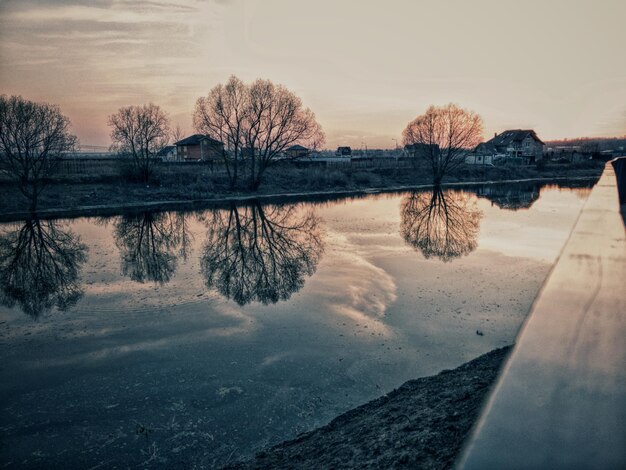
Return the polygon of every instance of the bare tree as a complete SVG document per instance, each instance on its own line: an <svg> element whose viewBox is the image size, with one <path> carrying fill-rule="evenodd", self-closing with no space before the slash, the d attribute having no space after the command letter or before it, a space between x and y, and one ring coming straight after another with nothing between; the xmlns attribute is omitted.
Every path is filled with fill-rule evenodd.
<svg viewBox="0 0 626 470"><path fill-rule="evenodd" d="M10 307L17 305L29 316L36 317L56 307L60 311L67 310L77 303L84 293L80 283L80 268L87 258L87 248L73 232L60 229L56 221L45 221L33 218L0 234L0 304Z"/></svg>
<svg viewBox="0 0 626 470"><path fill-rule="evenodd" d="M168 283L176 271L178 255L186 259L193 236L187 228L185 214L169 212L145 212L138 214L120 217L115 223L115 240L121 254L123 275L128 276L134 281L142 283L149 281L161 284Z"/></svg>
<svg viewBox="0 0 626 470"><path fill-rule="evenodd" d="M215 288L223 295L242 305L255 301L267 304L285 300L303 287L306 277L314 273L323 252L323 231L318 217L311 212L304 211L297 205L264 207L256 202L246 206L231 206L229 210L215 211L207 222L207 238L201 259L201 271L209 288Z"/></svg>
<svg viewBox="0 0 626 470"><path fill-rule="evenodd" d="M271 81L259 79L250 85L249 90L250 97L245 130L245 138L247 146L251 149L250 158L250 188L256 190L260 186L264 172L276 159L285 150L290 146L296 144L309 145L313 143L318 146L323 145L324 135L321 127L317 122L314 114L309 108L304 108L301 99L282 85L274 85Z"/></svg>
<svg viewBox="0 0 626 470"><path fill-rule="evenodd" d="M173 144L183 139L185 135L184 131L183 130L180 126L181 125L176 125L176 126L171 132L169 141Z"/></svg>
<svg viewBox="0 0 626 470"><path fill-rule="evenodd" d="M416 157L425 159L431 167L434 183L439 186L445 174L456 168L464 162L467 151L475 147L482 140L483 124L480 116L471 111L459 107L452 103L442 107L430 106L424 115L419 116L409 123L403 132L403 141L405 145L413 146Z"/></svg>
<svg viewBox="0 0 626 470"><path fill-rule="evenodd" d="M257 80L248 86L233 75L225 85L218 85L211 90L208 96L197 100L194 116L194 125L198 132L204 133L225 143L225 161L232 187L237 184L240 172L239 163L245 157L249 172L249 186L256 191L260 185L265 171L287 147L295 144L312 145L317 148L324 144L324 135L311 110L304 108L300 99L292 92L280 85L274 85L270 80Z"/></svg>
<svg viewBox="0 0 626 470"><path fill-rule="evenodd" d="M108 123L112 129L110 135L113 142L112 148L118 152L121 157L127 157L131 159L134 175L143 181L148 181L152 175L156 155L168 142L170 130L169 119L165 112L157 105L151 103L147 105L123 107L119 109L117 113L109 116Z"/></svg>
<svg viewBox="0 0 626 470"><path fill-rule="evenodd" d="M0 157L6 170L18 181L20 190L31 202L31 210L35 210L38 196L45 186L46 178L53 173L64 153L73 150L77 141L76 137L70 133L70 120L62 114L58 106L45 103L38 103L27 100L19 96L12 96L0 95Z"/></svg>
<svg viewBox="0 0 626 470"><path fill-rule="evenodd" d="M248 110L249 95L247 86L235 76L231 76L225 85L219 84L210 91L207 97L202 97L197 100L193 117L194 126L198 132L208 135L223 142L225 147L223 158L232 189L237 185L239 176L239 163L241 159L241 151L244 145L244 124Z"/></svg>
<svg viewBox="0 0 626 470"><path fill-rule="evenodd" d="M403 200L401 208L401 233L405 241L418 250L428 259L434 256L445 262L469 254L477 247L477 240L482 212L471 202L468 194L460 191L448 191L444 192L439 188L434 188L432 192L413 192Z"/></svg>

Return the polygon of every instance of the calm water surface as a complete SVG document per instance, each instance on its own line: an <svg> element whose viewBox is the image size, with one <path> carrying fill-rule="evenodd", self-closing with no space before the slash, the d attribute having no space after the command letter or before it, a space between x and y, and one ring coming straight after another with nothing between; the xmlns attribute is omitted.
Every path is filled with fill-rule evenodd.
<svg viewBox="0 0 626 470"><path fill-rule="evenodd" d="M255 451L326 423L338 414L393 389L405 381L455 367L494 348L512 343L536 294L570 232L590 189L527 185L484 186L466 191L404 193L320 203L243 206L196 212L141 213L127 216L50 221L36 220L0 225L0 333L1 463L18 466L51 467L174 466L216 467L253 455Z"/></svg>

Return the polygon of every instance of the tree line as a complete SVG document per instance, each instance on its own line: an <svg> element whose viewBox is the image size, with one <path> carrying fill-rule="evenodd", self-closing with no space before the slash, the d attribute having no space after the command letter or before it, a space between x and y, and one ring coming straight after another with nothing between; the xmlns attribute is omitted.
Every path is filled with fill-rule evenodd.
<svg viewBox="0 0 626 470"><path fill-rule="evenodd" d="M295 93L283 86L261 79L246 83L232 75L226 83L216 85L206 95L197 99L193 113L193 125L197 132L223 142L222 158L231 188L246 187L254 192L261 186L266 171L290 146L298 144L313 149L321 148L325 142L325 135L314 114ZM65 153L74 150L78 139L71 133L69 118L63 114L58 106L30 101L22 97L1 95L0 100L0 152L5 169L18 182L22 193L32 201L31 209L36 209L37 196ZM432 106L422 115L409 122L403 132L403 144L421 148L414 155L427 163L435 185L439 185L444 176L463 162L466 151L476 146L482 140L483 122L478 114L453 104L440 107ZM153 103L143 105L122 107L108 118L113 149L137 180L145 182L152 178L157 153L169 143L183 137L180 128L173 129L168 114L159 106Z"/></svg>

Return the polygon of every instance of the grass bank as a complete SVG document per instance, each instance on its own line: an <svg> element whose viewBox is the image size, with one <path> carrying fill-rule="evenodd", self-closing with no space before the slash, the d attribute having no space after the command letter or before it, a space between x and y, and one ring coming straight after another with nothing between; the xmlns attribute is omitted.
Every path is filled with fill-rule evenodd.
<svg viewBox="0 0 626 470"><path fill-rule="evenodd" d="M451 468L461 449L463 444L471 429L510 349L506 347L494 350L453 370L444 371L435 376L409 381L390 393L339 416L327 425L259 453L254 459L228 467L233 469L354 468L400 468L445 469Z"/></svg>
<svg viewBox="0 0 626 470"><path fill-rule="evenodd" d="M287 196L292 197L303 197L307 195L341 195L372 190L399 190L431 184L429 172L422 168L373 169L337 169L299 168L291 166L274 167L268 170L264 183L258 191L251 191L244 188L230 189L226 175L212 173L209 167L192 165L187 167L181 165L161 170L150 184L131 183L110 174L106 176L61 175L50 180L47 187L38 200L38 212L67 215L77 211L106 207L120 209L143 206L157 208L171 208L178 203L200 202L210 204L217 201ZM525 179L545 180L568 178L599 178L604 165L586 164L582 165L550 165L540 168L534 166L488 167L466 166L445 179L444 183L458 183L482 181L503 181ZM29 201L21 195L16 185L9 180L0 181L0 216L18 217L29 210Z"/></svg>

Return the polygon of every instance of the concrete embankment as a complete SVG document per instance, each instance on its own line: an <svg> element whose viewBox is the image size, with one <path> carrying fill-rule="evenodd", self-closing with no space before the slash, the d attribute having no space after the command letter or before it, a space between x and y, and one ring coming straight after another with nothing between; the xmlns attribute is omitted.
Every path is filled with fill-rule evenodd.
<svg viewBox="0 0 626 470"><path fill-rule="evenodd" d="M601 178L593 189L555 266L544 284L516 341L516 345L459 466L463 470L508 468L567 469L626 469L626 290L626 232L620 209L616 179L612 166L608 163Z"/></svg>

